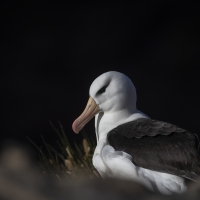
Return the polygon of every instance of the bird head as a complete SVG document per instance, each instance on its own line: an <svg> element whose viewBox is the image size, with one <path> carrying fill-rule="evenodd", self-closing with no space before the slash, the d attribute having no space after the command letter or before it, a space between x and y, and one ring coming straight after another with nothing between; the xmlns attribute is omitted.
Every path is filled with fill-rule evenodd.
<svg viewBox="0 0 200 200"><path fill-rule="evenodd" d="M89 99L85 109L81 115L73 122L72 126L73 132L77 133L97 114L100 112L109 113L114 113L118 111L125 110L126 110L132 113L136 110L136 91L134 86L130 79L125 75L121 73L115 71L111 71L103 74L96 78L93 82L90 87L89 94Z"/></svg>

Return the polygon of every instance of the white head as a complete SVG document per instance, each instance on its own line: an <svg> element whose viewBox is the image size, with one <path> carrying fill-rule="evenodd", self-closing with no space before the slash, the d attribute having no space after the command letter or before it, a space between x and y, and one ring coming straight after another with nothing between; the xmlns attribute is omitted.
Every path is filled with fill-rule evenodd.
<svg viewBox="0 0 200 200"><path fill-rule="evenodd" d="M124 110L125 111L130 113L134 113L136 110L136 91L134 86L131 80L125 75L121 73L113 71L112 71L104 73L95 79L90 87L90 89L89 93L90 97L86 107L82 114L75 120L72 126L73 130L77 133L82 129L85 124L97 114L100 112L108 113L112 113Z"/></svg>
<svg viewBox="0 0 200 200"><path fill-rule="evenodd" d="M121 73L113 71L111 71L103 74L96 78L93 82L90 88L89 95L94 99L96 103L99 107L102 112L109 112L118 111L124 109L131 109L132 111L136 109L136 91L134 86L130 79L125 75Z"/></svg>

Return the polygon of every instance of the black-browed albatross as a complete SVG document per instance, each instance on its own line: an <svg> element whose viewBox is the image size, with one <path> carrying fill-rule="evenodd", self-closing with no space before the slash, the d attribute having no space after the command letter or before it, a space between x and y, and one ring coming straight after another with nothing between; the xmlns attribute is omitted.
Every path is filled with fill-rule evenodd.
<svg viewBox="0 0 200 200"><path fill-rule="evenodd" d="M95 129L97 140L97 145L93 157L93 164L102 177L113 177L121 179L131 179L142 183L151 189L159 191L164 194L179 193L186 191L185 178L196 180L200 174L200 165L199 142L197 136L175 125L157 120L153 120L136 108L136 90L131 80L125 75L116 71L111 71L103 74L96 78L90 87L89 93L90 97L84 111L74 122L72 126L74 132L78 133L84 126L88 122L95 116Z"/></svg>

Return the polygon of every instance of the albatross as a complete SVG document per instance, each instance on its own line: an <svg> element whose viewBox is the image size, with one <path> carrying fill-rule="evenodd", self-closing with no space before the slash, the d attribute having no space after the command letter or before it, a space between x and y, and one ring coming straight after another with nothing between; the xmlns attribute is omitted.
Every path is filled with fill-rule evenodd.
<svg viewBox="0 0 200 200"><path fill-rule="evenodd" d="M196 182L200 174L200 164L199 141L197 135L190 132L175 125L165 122L152 119L141 111L137 110L136 103L137 98L135 86L132 82L125 74L114 71L109 71L96 78L91 85L89 91L89 99L85 109L81 115L73 122L72 126L73 132L78 133L95 115L95 130L97 141L97 145L93 157L93 164L103 179L109 177L121 179L127 179L139 182L154 191L158 191L164 194L181 193L187 189L185 182L185 177Z"/></svg>

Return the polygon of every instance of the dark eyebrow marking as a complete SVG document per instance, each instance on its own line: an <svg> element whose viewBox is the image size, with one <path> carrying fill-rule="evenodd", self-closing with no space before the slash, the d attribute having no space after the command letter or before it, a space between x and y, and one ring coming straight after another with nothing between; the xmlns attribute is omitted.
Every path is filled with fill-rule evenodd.
<svg viewBox="0 0 200 200"><path fill-rule="evenodd" d="M106 89L110 83L111 82L108 83L100 89L98 91L96 94L97 95L99 95L105 92L106 90Z"/></svg>

